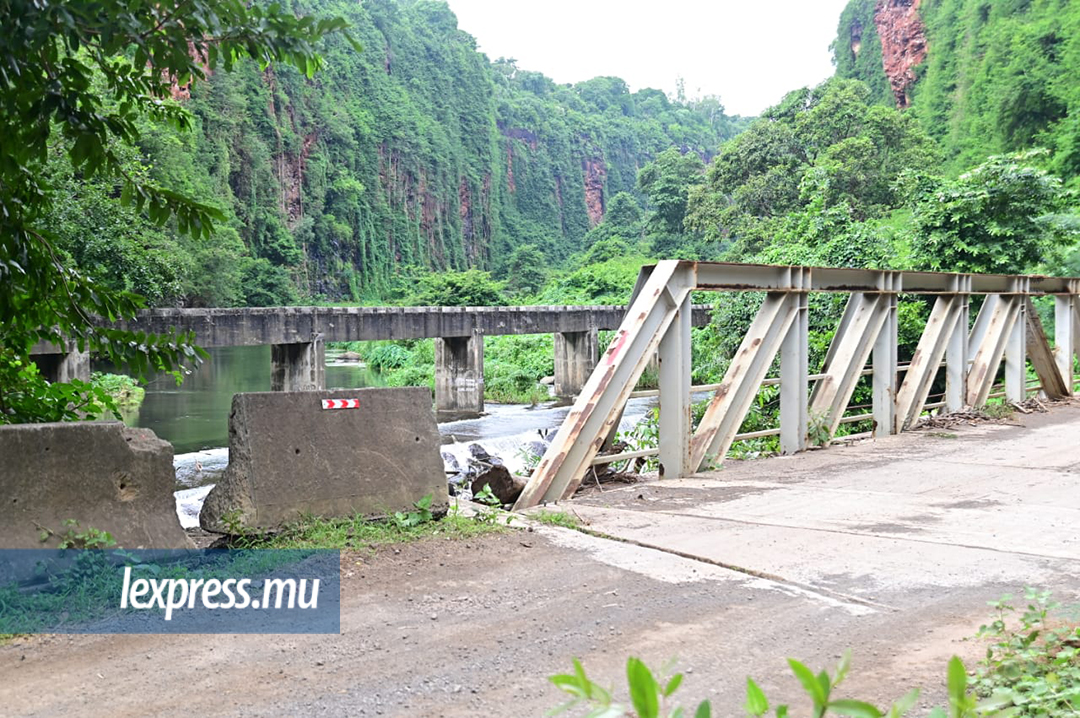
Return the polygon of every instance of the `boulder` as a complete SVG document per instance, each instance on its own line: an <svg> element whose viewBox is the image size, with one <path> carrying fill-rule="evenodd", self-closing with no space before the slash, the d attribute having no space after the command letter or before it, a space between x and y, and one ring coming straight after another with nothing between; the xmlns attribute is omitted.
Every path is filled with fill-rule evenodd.
<svg viewBox="0 0 1080 718"><path fill-rule="evenodd" d="M471 485L471 491L475 501L476 495L483 490L485 485L489 485L492 492L499 500L501 504L513 504L521 494L526 484L526 479L512 475L505 466L495 465L474 478Z"/></svg>

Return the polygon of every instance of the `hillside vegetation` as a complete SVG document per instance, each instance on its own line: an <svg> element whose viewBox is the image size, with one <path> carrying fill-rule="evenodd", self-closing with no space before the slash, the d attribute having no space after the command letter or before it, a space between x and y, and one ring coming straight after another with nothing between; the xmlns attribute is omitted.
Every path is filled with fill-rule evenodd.
<svg viewBox="0 0 1080 718"><path fill-rule="evenodd" d="M911 5L900 0L852 0L843 12L833 47L838 77L859 79L868 84L876 101L889 104L893 98L883 62L883 49L890 58L925 58L912 68L913 81L908 92L911 111L932 138L939 142L952 172L961 172L989 156L1039 146L1052 150L1048 168L1073 183L1080 174L1080 84L1075 80L1080 69L1080 6L1069 0L925 0L918 2L909 22L893 20L897 13L890 6ZM897 74L902 61L890 69Z"/></svg>
<svg viewBox="0 0 1080 718"><path fill-rule="evenodd" d="M444 3L419 0L354 2L315 0L294 4L295 11L345 17L363 48L358 53L342 35L328 36L321 45L326 65L311 79L286 64L262 70L252 61L240 62L233 72L217 72L193 87L174 87L173 98L194 115L195 130L185 134L164 123L144 122L138 146L125 149L129 169L222 210L227 218L207 241L191 241L168 226L158 227L111 200L118 189L112 180L83 181L60 159L49 164L54 182L64 187L63 197L47 223L76 263L101 280L140 293L158 305L268 305L322 300L391 301L415 272L479 268L507 276L516 247L536 247L542 266L560 263L576 250L619 192L635 193L638 168L670 147L707 159L741 124L725 114L717 99L673 100L653 89L631 93L620 78L600 77L572 86L558 85L540 73L518 69L512 59L487 60Z"/></svg>

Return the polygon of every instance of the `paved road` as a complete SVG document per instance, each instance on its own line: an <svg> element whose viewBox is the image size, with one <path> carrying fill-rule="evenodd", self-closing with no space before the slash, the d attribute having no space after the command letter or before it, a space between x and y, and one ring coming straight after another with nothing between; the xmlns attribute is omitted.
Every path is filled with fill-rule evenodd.
<svg viewBox="0 0 1080 718"><path fill-rule="evenodd" d="M353 554L343 558L343 627L341 636L63 636L35 638L0 648L0 713L14 715L541 715L561 698L543 679L578 657L606 684L619 683L627 654L656 665L674 656L688 676L680 693L687 702L709 696L722 715L740 715L745 675L754 675L774 699L799 699L782 659L792 655L819 667L831 663L849 646L854 652L850 694L884 702L919 684L926 690L918 715L943 698L944 661L958 653L973 663L985 649L970 637L988 617L986 602L1030 584L1050 588L1067 603L1080 601L1080 406L1020 417L1023 426L984 425L910 434L792 457L730 464L702 477L632 486L585 496L563 507L576 512L595 535L542 526L464 543L437 540L383 551L372 559Z"/></svg>

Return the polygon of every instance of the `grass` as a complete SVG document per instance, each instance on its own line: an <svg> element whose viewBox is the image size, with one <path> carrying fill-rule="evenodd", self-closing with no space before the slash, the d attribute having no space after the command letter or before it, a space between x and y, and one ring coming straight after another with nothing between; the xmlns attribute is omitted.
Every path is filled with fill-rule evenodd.
<svg viewBox="0 0 1080 718"><path fill-rule="evenodd" d="M462 540L509 530L506 526L493 522L485 522L451 512L441 519L412 524L392 520L372 521L359 516L348 519L331 519L316 517L305 517L274 534L259 537L241 536L234 539L234 546L245 548L289 549L301 548L352 549L373 552L383 546L436 538L450 540Z"/></svg>
<svg viewBox="0 0 1080 718"><path fill-rule="evenodd" d="M581 525L581 521L577 516L565 511L550 511L544 510L528 514L531 518L542 524L563 527L573 529L579 529Z"/></svg>
<svg viewBox="0 0 1080 718"><path fill-rule="evenodd" d="M979 410L983 415L991 419L1005 419L1009 418L1015 414L1015 408L1009 403L1002 402L1000 403L987 404Z"/></svg>

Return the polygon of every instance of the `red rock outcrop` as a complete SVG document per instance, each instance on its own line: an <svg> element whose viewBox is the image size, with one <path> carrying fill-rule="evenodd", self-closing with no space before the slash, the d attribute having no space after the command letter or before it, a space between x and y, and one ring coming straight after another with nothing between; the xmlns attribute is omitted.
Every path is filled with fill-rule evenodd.
<svg viewBox="0 0 1080 718"><path fill-rule="evenodd" d="M907 91L915 80L914 68L925 59L927 52L925 26L918 12L920 0L878 0L874 14L874 21L881 41L884 70L899 108L905 108L911 103Z"/></svg>
<svg viewBox="0 0 1080 718"><path fill-rule="evenodd" d="M604 187L606 176L606 166L603 159L583 159L582 166L584 177L584 191L587 211L589 218L590 227L594 227L602 221L605 212L604 193Z"/></svg>
<svg viewBox="0 0 1080 718"><path fill-rule="evenodd" d="M198 47L194 42L188 41L188 48L189 56L198 63L204 74L205 78L209 79L213 73L210 68L207 56L206 44L202 43ZM170 87L170 94L173 99L178 101L190 99L191 86L191 82L181 85L177 81L176 77L169 77Z"/></svg>
<svg viewBox="0 0 1080 718"><path fill-rule="evenodd" d="M516 186L514 177L513 162L513 152L512 143L507 142L507 164L508 190L512 193L516 193Z"/></svg>

